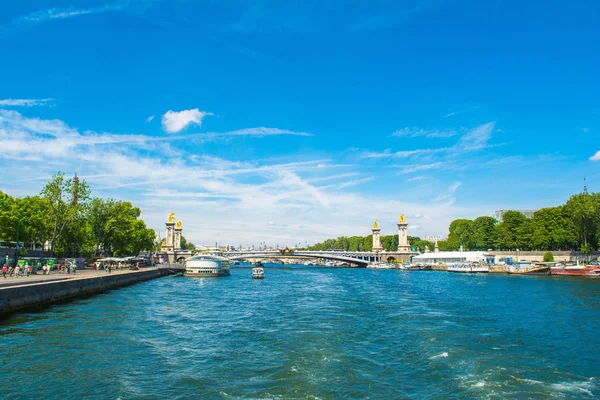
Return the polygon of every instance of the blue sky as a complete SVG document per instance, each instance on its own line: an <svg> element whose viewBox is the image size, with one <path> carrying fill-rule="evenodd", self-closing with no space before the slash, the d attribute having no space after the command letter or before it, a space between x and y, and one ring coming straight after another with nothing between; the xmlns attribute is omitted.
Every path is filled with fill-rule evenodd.
<svg viewBox="0 0 600 400"><path fill-rule="evenodd" d="M131 201L143 209L143 219L159 230L171 210L183 221L184 235L196 243L291 245L342 235L366 235L373 220L379 219L384 234L394 233L397 215L406 213L411 235L444 234L451 219L487 215L500 208L533 209L560 204L582 187L584 176L591 191L600 190L600 4L596 1L374 1L120 1L37 1L3 2L0 6L0 189L14 195L34 194L56 170L85 177L96 195Z"/></svg>

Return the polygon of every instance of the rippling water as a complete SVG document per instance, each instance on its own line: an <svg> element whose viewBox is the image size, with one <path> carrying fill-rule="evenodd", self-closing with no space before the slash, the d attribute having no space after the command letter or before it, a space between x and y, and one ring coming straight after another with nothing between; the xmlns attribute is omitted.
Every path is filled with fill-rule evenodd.
<svg viewBox="0 0 600 400"><path fill-rule="evenodd" d="M214 279L167 277L112 291L98 296L48 308L42 312L16 315L0 323L0 398L89 399L200 399L275 398L279 399L518 398L600 398L600 279L575 279L494 275L468 276L440 272L351 269L267 268L265 281L251 280L251 269L234 269L230 277Z"/></svg>

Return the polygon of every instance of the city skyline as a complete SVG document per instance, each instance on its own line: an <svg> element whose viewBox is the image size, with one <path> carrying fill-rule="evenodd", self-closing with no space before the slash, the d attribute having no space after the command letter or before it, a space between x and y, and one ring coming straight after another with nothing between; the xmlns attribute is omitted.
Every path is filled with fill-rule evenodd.
<svg viewBox="0 0 600 400"><path fill-rule="evenodd" d="M536 209L564 204L570 195L581 192L585 176L589 192L598 191L600 176L600 105L598 101L600 56L596 2L559 2L550 8L544 2L482 4L472 1L417 1L368 3L241 2L215 3L93 0L1 5L0 49L6 61L0 65L3 83L0 88L1 190L15 196L37 194L56 170L86 178L95 195L130 201L141 208L147 226L161 232L168 213L176 212L190 241L199 244L251 245L258 240L283 246L341 236L368 236L372 222L379 219L383 234L394 234L398 215L406 213L410 236L445 235L452 219L491 215L495 210Z"/></svg>

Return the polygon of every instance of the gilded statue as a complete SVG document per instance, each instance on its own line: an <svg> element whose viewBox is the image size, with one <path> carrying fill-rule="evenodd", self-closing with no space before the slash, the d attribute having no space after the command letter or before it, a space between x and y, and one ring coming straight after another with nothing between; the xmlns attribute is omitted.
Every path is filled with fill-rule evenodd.
<svg viewBox="0 0 600 400"><path fill-rule="evenodd" d="M172 212L169 214L168 221L170 223L174 222L175 213L173 212Z"/></svg>
<svg viewBox="0 0 600 400"><path fill-rule="evenodd" d="M176 227L177 229L181 229L182 223L180 220L178 222L177 220Z"/></svg>
<svg viewBox="0 0 600 400"><path fill-rule="evenodd" d="M401 214L399 218L399 222L401 223L405 223L405 215L403 214Z"/></svg>
<svg viewBox="0 0 600 400"><path fill-rule="evenodd" d="M380 228L379 227L378 221L376 220L373 224L373 228L376 229Z"/></svg>

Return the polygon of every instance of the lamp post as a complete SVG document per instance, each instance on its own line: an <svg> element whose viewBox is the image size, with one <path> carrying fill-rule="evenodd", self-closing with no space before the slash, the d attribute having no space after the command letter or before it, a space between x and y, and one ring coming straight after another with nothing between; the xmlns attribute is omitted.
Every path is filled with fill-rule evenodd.
<svg viewBox="0 0 600 400"><path fill-rule="evenodd" d="M16 242L15 261L15 268L16 266L18 261L19 249L19 230L21 222L27 222L27 219L19 219L17 222L16 238Z"/></svg>

